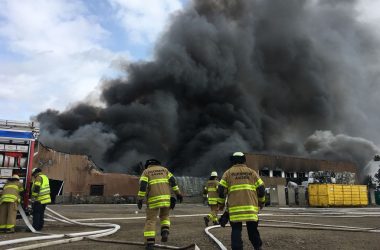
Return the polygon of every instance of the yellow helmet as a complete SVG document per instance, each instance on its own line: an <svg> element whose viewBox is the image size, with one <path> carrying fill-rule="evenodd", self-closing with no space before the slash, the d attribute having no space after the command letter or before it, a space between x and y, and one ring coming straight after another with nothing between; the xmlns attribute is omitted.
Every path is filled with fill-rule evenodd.
<svg viewBox="0 0 380 250"><path fill-rule="evenodd" d="M217 177L218 175L216 171L212 171L211 173L211 177Z"/></svg>
<svg viewBox="0 0 380 250"><path fill-rule="evenodd" d="M19 180L20 178L17 174L13 174L15 175L12 175L12 179L16 179Z"/></svg>

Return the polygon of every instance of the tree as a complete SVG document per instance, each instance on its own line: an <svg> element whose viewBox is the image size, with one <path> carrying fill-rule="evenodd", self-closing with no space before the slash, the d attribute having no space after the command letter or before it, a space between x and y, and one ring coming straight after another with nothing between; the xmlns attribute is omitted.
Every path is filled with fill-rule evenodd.
<svg viewBox="0 0 380 250"><path fill-rule="evenodd" d="M376 183L374 183L374 178L370 175L368 175L367 177L366 175L365 182L367 184L368 188L376 188Z"/></svg>
<svg viewBox="0 0 380 250"><path fill-rule="evenodd" d="M375 176L375 180L377 183L379 187L380 185L380 166L378 170L376 174L375 172L374 178Z"/></svg>

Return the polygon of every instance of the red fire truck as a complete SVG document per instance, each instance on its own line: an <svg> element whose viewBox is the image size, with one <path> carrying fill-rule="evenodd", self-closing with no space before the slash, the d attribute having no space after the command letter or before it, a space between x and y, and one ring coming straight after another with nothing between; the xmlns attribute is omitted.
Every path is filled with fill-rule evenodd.
<svg viewBox="0 0 380 250"><path fill-rule="evenodd" d="M31 174L33 166L33 158L35 155L35 147L37 138L39 134L39 125L35 122L23 122L4 120L0 120L0 193L1 193L4 185L8 178L15 174L19 175L21 181L24 185L24 189L25 191L21 201L24 210L27 210L28 205L32 178Z"/></svg>

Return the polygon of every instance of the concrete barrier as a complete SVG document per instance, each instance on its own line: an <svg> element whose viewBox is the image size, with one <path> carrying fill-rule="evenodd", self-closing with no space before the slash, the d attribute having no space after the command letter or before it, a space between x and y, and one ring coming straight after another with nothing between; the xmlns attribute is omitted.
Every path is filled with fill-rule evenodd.
<svg viewBox="0 0 380 250"><path fill-rule="evenodd" d="M286 201L285 186L283 185L278 185L275 187L270 187L269 191L270 197L270 205L273 206L286 206Z"/></svg>
<svg viewBox="0 0 380 250"><path fill-rule="evenodd" d="M375 189L369 189L369 204L372 205L376 205L375 193Z"/></svg>
<svg viewBox="0 0 380 250"><path fill-rule="evenodd" d="M306 187L302 186L299 186L298 189L298 202L299 206L307 206L306 193Z"/></svg>
<svg viewBox="0 0 380 250"><path fill-rule="evenodd" d="M279 205L279 202L277 188L275 187L270 187L269 194L270 192L270 204L271 206L275 206Z"/></svg>
<svg viewBox="0 0 380 250"><path fill-rule="evenodd" d="M286 206L285 187L284 185L277 185L278 201L278 205L281 206Z"/></svg>
<svg viewBox="0 0 380 250"><path fill-rule="evenodd" d="M296 204L296 190L293 188L288 188L288 205L291 206L295 206Z"/></svg>

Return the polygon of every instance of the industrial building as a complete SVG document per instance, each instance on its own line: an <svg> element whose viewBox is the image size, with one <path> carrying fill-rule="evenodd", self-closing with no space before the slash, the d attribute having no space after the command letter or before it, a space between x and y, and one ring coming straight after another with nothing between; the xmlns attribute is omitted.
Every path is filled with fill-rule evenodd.
<svg viewBox="0 0 380 250"><path fill-rule="evenodd" d="M358 168L354 163L345 161L337 161L314 159L283 155L278 155L255 153L247 153L246 156L248 166L258 171L267 187L268 186L286 185L290 181L300 184L311 179L320 179L316 182L335 182L330 180L334 178L336 183L347 184L354 184L358 182L358 176L359 172Z"/></svg>
<svg viewBox="0 0 380 250"><path fill-rule="evenodd" d="M104 173L98 169L94 163L85 155L77 155L58 152L39 143L36 151L33 166L41 168L48 176L51 181L52 194L55 195L59 194L60 199L64 199L65 202L76 202L80 203L95 202L118 202L122 199L133 201L138 191L138 185L139 177L121 173Z"/></svg>
<svg viewBox="0 0 380 250"><path fill-rule="evenodd" d="M54 196L59 194L57 202L76 202L80 203L97 202L133 202L138 191L138 186L139 176L135 176L122 173L104 173L85 155L70 154L56 151L39 143L36 149L36 155L34 159L34 167L40 167L49 177L52 181L52 191ZM338 179L337 183L354 184L357 180L358 169L355 164L348 162L321 160L303 158L299 157L253 153L246 153L247 165L252 168L258 171L267 187L281 185L285 185L290 181L300 184L310 178L310 173L316 173L321 172L330 174L333 173ZM202 187L207 178L197 177L183 177L177 176L178 182L186 196L201 196L202 191Z"/></svg>

